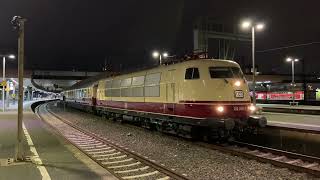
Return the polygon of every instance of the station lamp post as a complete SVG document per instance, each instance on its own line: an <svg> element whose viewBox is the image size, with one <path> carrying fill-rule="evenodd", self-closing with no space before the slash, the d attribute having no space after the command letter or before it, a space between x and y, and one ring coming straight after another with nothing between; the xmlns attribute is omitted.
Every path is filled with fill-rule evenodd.
<svg viewBox="0 0 320 180"><path fill-rule="evenodd" d="M264 29L265 25L263 23L253 22L249 20L245 20L247 21L243 21L241 24L242 29L247 29L251 28L252 38L252 71L253 75L252 76L253 94L253 104L255 107L256 103L256 96L255 87L256 83L255 80L256 73L255 62L255 31L257 30L259 31Z"/></svg>
<svg viewBox="0 0 320 180"><path fill-rule="evenodd" d="M5 67L6 63L6 57L8 57L10 59L15 59L15 55L11 54L6 54L4 55L0 55L1 56L3 57L3 71L2 86L2 109L4 113L5 109L5 86L6 82L5 71L6 65Z"/></svg>
<svg viewBox="0 0 320 180"><path fill-rule="evenodd" d="M287 62L291 62L292 66L291 65L292 69L292 84L291 82L292 90L292 105L296 104L295 103L295 93L294 89L295 87L294 72L294 67L296 62L299 62L299 59L295 58L288 57L286 60Z"/></svg>
<svg viewBox="0 0 320 180"><path fill-rule="evenodd" d="M23 121L22 123L23 117L23 100L24 88L23 84L24 70L24 28L26 19L20 16L14 16L11 21L11 23L13 26L13 28L17 30L18 36L18 81L19 85L18 102L18 117L17 130L18 128L17 137L17 142L15 156L15 161L23 161L24 159L23 146L23 128Z"/></svg>
<svg viewBox="0 0 320 180"><path fill-rule="evenodd" d="M166 52L161 53L157 51L153 51L152 56L155 58L159 58L159 64L162 65L162 58L167 58L168 57L168 53Z"/></svg>

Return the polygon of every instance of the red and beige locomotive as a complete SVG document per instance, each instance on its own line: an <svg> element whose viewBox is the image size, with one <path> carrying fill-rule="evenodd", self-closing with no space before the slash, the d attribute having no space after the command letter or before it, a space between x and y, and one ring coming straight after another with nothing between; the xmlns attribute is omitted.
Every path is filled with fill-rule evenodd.
<svg viewBox="0 0 320 180"><path fill-rule="evenodd" d="M232 130L243 131L247 129L253 130L266 125L266 119L262 117L255 117L251 115L255 112L255 107L251 103L248 86L239 65L234 61L209 59L197 59L170 65L162 65L158 67L146 70L100 79L84 86L68 90L64 92L65 100L68 105L89 111L115 119L120 118L127 121L133 121L147 127L154 127L161 131L183 135L200 135L214 137L228 137Z"/></svg>

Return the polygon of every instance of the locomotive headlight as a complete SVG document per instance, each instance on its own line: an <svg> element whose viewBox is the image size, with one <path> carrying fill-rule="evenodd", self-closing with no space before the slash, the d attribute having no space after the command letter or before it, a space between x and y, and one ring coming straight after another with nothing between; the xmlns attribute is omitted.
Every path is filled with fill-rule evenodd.
<svg viewBox="0 0 320 180"><path fill-rule="evenodd" d="M238 87L241 85L241 82L239 81L237 81L233 84Z"/></svg>
<svg viewBox="0 0 320 180"><path fill-rule="evenodd" d="M256 111L256 106L252 105L251 105L247 108L252 112Z"/></svg>
<svg viewBox="0 0 320 180"><path fill-rule="evenodd" d="M218 106L217 109L218 112L222 113L224 111L224 107L222 106Z"/></svg>

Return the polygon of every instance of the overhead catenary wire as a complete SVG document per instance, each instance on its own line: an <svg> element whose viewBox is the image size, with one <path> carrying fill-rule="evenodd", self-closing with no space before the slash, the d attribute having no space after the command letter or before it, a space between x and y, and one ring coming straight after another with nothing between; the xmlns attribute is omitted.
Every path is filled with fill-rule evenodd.
<svg viewBox="0 0 320 180"><path fill-rule="evenodd" d="M267 49L263 50L258 50L255 52L259 53L262 53L267 52L280 50L294 48L304 46L312 45L316 44L320 44L320 41L316 41L314 42L299 44L297 44L293 45L280 47L276 48Z"/></svg>

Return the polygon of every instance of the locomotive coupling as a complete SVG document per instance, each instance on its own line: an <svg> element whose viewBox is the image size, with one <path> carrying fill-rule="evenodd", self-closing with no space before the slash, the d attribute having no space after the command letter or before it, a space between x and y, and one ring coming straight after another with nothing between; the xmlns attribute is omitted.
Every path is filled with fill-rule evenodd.
<svg viewBox="0 0 320 180"><path fill-rule="evenodd" d="M252 126L261 127L261 128L266 127L267 123L267 119L265 117L251 116L248 118L248 125Z"/></svg>

